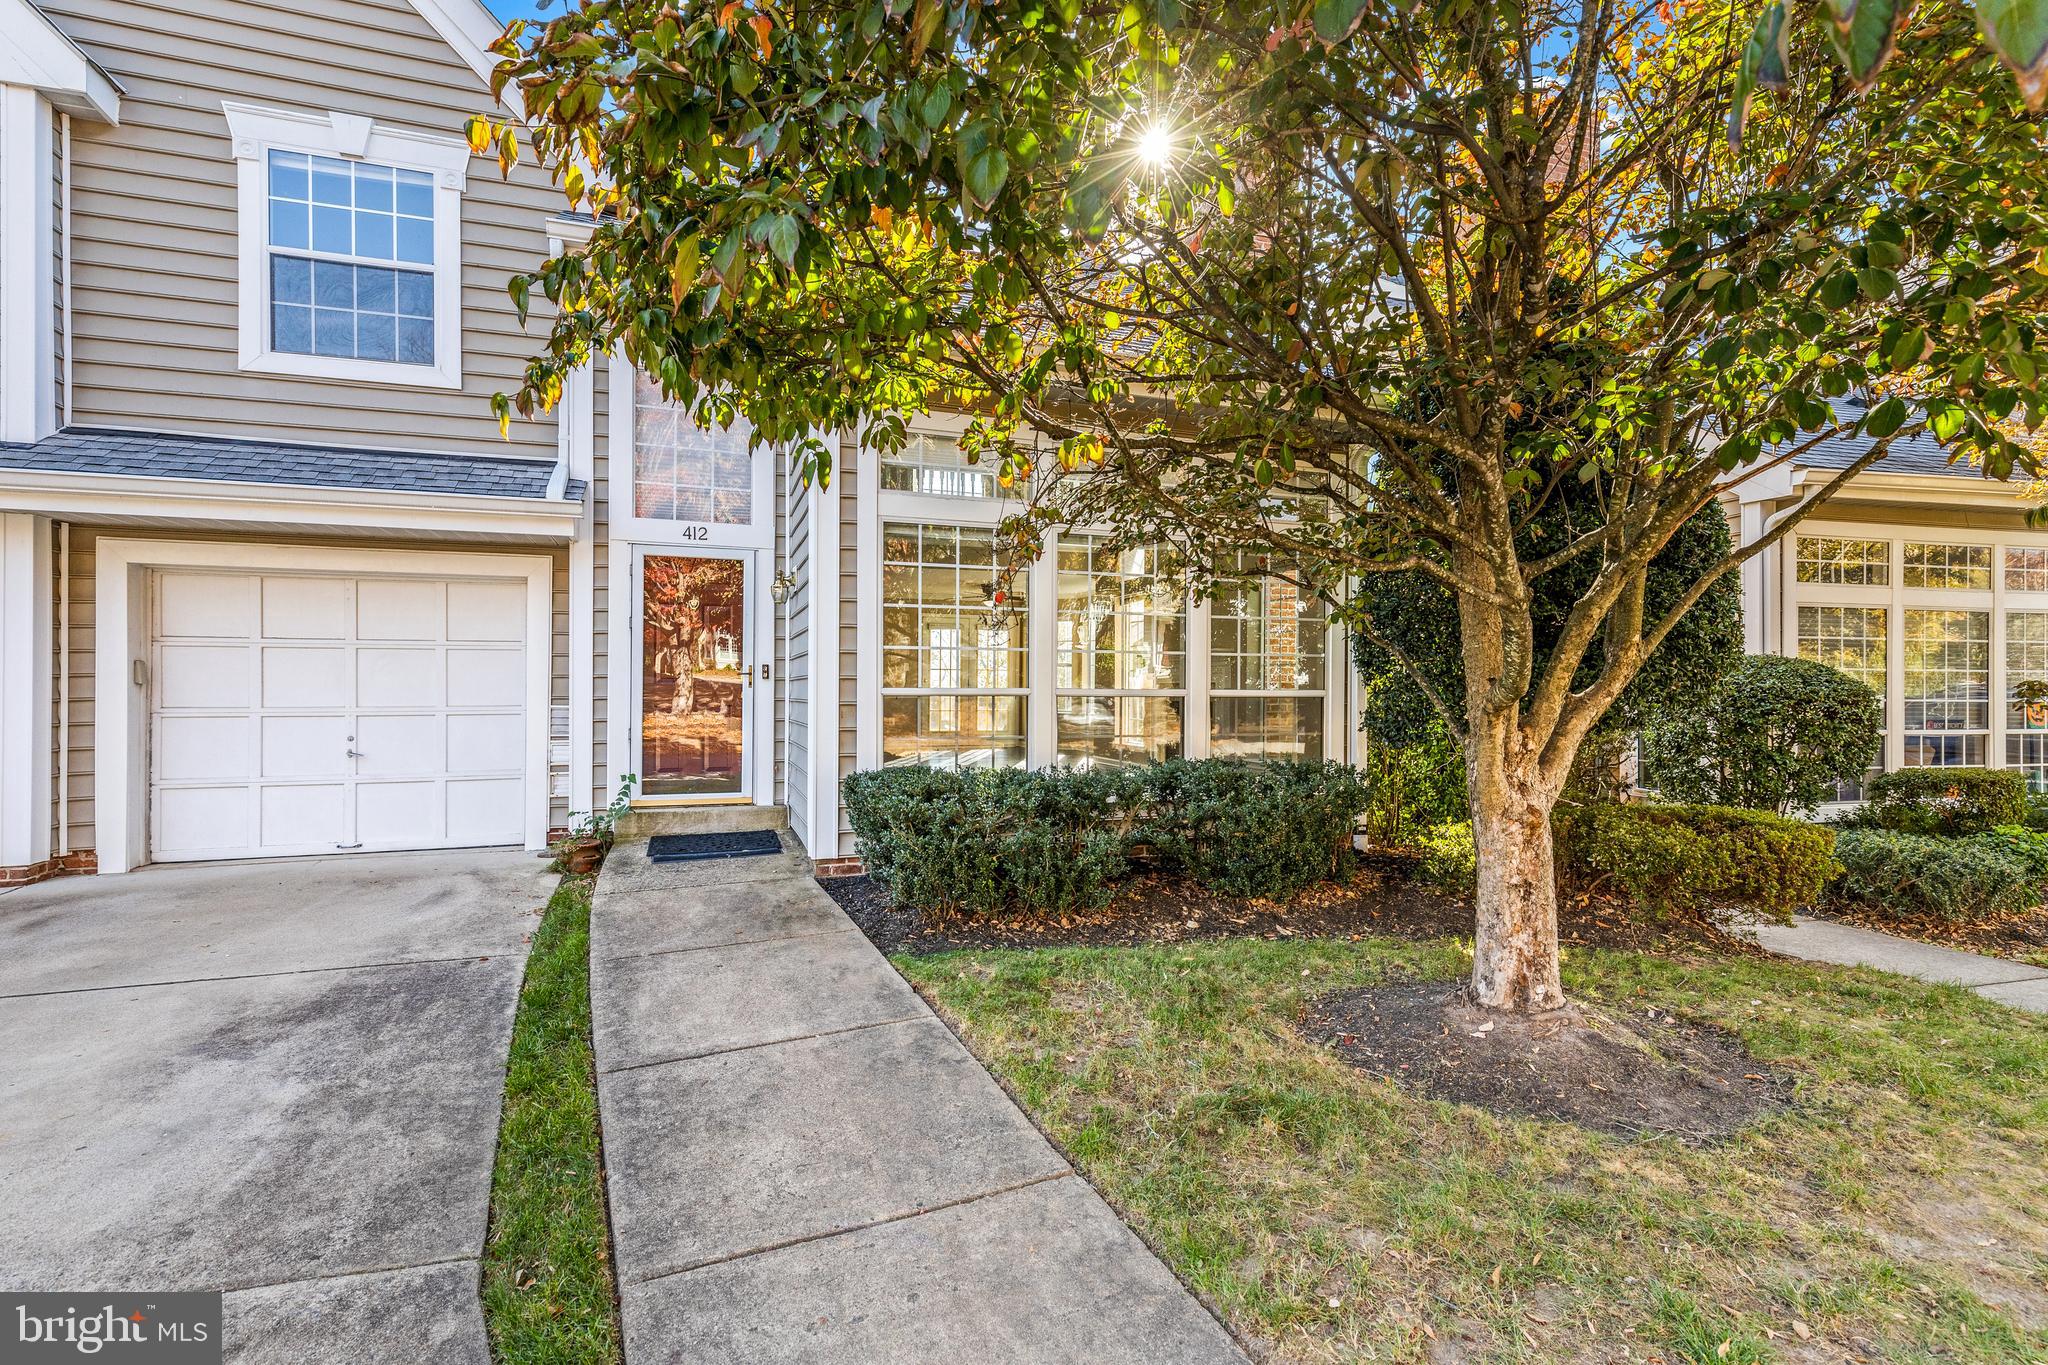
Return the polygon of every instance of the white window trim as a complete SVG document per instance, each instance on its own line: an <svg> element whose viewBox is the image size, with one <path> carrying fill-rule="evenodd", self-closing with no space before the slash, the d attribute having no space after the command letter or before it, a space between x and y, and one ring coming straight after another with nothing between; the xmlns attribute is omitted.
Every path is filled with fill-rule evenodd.
<svg viewBox="0 0 2048 1365"><path fill-rule="evenodd" d="M237 167L239 262L239 365L241 370L396 387L459 389L462 385L461 260L461 209L470 149L460 140L377 124L366 116L335 112L312 114L222 101ZM272 149L371 162L432 174L435 186L434 293L435 303L435 363L431 366L275 351L270 347L267 161Z"/></svg>

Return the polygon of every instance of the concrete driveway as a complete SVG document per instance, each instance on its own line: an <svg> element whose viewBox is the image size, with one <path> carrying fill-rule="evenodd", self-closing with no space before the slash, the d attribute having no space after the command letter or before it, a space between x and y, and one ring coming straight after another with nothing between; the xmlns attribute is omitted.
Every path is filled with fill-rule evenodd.
<svg viewBox="0 0 2048 1365"><path fill-rule="evenodd" d="M121 877L64 879L0 896L0 1290L225 1289L228 1358L240 1361L488 1361L477 1288L507 1047L528 937L554 882L533 854L494 850L151 868Z"/></svg>

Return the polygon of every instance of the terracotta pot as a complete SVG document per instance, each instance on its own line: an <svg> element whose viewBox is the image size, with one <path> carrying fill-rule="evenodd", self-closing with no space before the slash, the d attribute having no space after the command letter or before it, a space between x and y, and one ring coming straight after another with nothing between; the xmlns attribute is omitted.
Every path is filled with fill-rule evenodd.
<svg viewBox="0 0 2048 1365"><path fill-rule="evenodd" d="M564 861L569 874L585 874L595 871L601 864L607 848L605 841L590 838L570 846Z"/></svg>

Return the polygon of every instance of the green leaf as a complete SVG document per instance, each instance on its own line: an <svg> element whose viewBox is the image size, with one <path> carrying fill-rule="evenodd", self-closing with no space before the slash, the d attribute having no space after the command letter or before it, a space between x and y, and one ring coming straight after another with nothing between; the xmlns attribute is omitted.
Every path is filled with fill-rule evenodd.
<svg viewBox="0 0 2048 1365"><path fill-rule="evenodd" d="M1782 3L1772 3L1760 16L1741 54L1729 115L1728 136L1731 150L1740 152L1742 131L1754 92L1759 87L1779 91L1787 89L1789 64L1786 14Z"/></svg>
<svg viewBox="0 0 2048 1365"><path fill-rule="evenodd" d="M1975 0L1977 22L1989 45L2015 74L2028 110L2038 112L2048 103L2048 0Z"/></svg>
<svg viewBox="0 0 2048 1365"><path fill-rule="evenodd" d="M1824 0L1823 7L1829 20L1828 31L1830 38L1852 81L1859 88L1868 88L1895 51L1897 38L1911 11L1911 0Z"/></svg>
<svg viewBox="0 0 2048 1365"><path fill-rule="evenodd" d="M1359 23L1366 7L1366 0L1316 0L1313 13L1313 21L1317 36L1327 45L1333 46L1350 36Z"/></svg>
<svg viewBox="0 0 2048 1365"><path fill-rule="evenodd" d="M1905 331L1892 348L1889 358L1891 368L1895 371L1907 369L1919 363L1927 349L1927 336L1924 328L1914 327Z"/></svg>
<svg viewBox="0 0 2048 1365"><path fill-rule="evenodd" d="M1879 439L1891 436L1900 429L1907 417L1906 404L1896 396L1886 400L1868 414L1863 425L1864 434Z"/></svg>
<svg viewBox="0 0 2048 1365"><path fill-rule="evenodd" d="M1858 285L1866 297L1874 301L1883 301L1898 290L1898 279L1891 271L1875 268L1866 268L1857 271L1855 277Z"/></svg>
<svg viewBox="0 0 2048 1365"><path fill-rule="evenodd" d="M800 238L800 231L796 218L787 214L774 214L766 219L765 241L774 257L786 268L792 267Z"/></svg>
<svg viewBox="0 0 2048 1365"><path fill-rule="evenodd" d="M984 208L991 204L1006 182L1009 170L1008 155L999 147L990 147L973 157L963 168L963 182L971 202Z"/></svg>

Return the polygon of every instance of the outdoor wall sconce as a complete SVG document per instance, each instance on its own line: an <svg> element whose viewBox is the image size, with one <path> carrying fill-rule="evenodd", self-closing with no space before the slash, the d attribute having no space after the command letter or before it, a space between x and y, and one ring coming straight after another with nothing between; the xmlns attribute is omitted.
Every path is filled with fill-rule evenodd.
<svg viewBox="0 0 2048 1365"><path fill-rule="evenodd" d="M796 588L796 580L793 574L785 568L774 576L769 587L772 600L779 605L786 604Z"/></svg>

